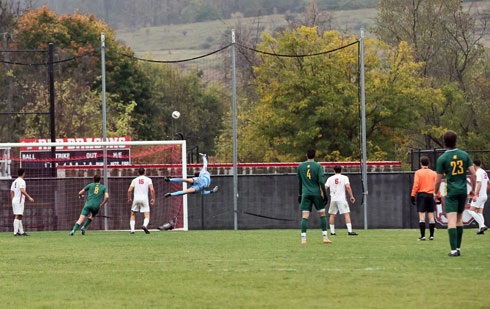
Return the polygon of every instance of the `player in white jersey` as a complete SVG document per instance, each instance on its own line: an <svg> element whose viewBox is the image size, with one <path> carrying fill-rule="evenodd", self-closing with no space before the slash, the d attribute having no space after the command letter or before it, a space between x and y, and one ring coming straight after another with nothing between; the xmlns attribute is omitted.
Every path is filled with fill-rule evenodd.
<svg viewBox="0 0 490 309"><path fill-rule="evenodd" d="M341 166L335 166L334 169L335 175L328 178L325 187L326 190L330 189L330 194L331 198L329 210L330 215L329 220L331 235L336 235L335 230L335 219L337 212L344 215L348 231L348 235L354 236L359 234L352 231L352 227L351 222L349 205L346 199L346 189L350 197L350 200L353 204L355 201L350 185L349 178L346 176L341 174Z"/></svg>
<svg viewBox="0 0 490 309"><path fill-rule="evenodd" d="M479 225L479 230L476 234L483 235L485 230L488 228L485 226L483 213L484 205L487 200L487 190L490 188L489 183L489 179L486 171L481 168L481 161L476 158L473 162L476 168L476 185L475 194L472 199L469 212L471 215Z"/></svg>
<svg viewBox="0 0 490 309"><path fill-rule="evenodd" d="M153 186L152 181L149 177L145 176L145 169L143 168L138 169L139 176L132 180L131 184L128 190L128 202L132 204L130 220L130 226L131 230L130 233L134 235L135 229L135 215L138 211L144 214L144 222L142 228L146 234L149 234L148 225L150 218L150 205L153 206L155 202L155 191ZM151 199L148 203L148 190L151 194ZM132 194L134 190L134 201L132 198Z"/></svg>
<svg viewBox="0 0 490 309"><path fill-rule="evenodd" d="M25 173L24 169L20 168L18 171L18 178L12 183L11 188L11 196L13 212L14 216L15 216L13 225L14 227L14 236L30 236L24 232L22 220L24 209L25 198L28 198L30 202L34 202L34 200L26 191L26 184L24 179Z"/></svg>

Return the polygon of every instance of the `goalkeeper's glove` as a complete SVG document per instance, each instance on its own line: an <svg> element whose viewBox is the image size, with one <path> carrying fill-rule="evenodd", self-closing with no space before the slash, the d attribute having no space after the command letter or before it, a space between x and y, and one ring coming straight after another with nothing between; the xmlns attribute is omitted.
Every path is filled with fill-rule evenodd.
<svg viewBox="0 0 490 309"><path fill-rule="evenodd" d="M298 195L298 203L301 203L302 195Z"/></svg>
<svg viewBox="0 0 490 309"><path fill-rule="evenodd" d="M414 196L411 196L411 204L414 205L416 204L416 201Z"/></svg>

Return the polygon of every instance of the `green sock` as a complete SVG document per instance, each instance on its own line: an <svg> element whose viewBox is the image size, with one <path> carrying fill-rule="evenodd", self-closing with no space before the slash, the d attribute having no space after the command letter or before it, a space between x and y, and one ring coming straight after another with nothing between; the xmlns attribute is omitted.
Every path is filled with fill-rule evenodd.
<svg viewBox="0 0 490 309"><path fill-rule="evenodd" d="M451 250L456 250L457 246L457 243L458 233L456 228L449 228L448 231L450 244Z"/></svg>
<svg viewBox="0 0 490 309"><path fill-rule="evenodd" d="M322 231L326 231L327 229L327 225L326 218L325 216L321 216L320 219L320 220Z"/></svg>
<svg viewBox="0 0 490 309"><path fill-rule="evenodd" d="M463 232L464 229L463 226L458 226L456 227L457 233L457 243L456 248L461 248L461 244L462 240Z"/></svg>
<svg viewBox="0 0 490 309"><path fill-rule="evenodd" d="M85 228L89 227L87 226L90 225L92 221L91 219L87 219L87 220L83 227Z"/></svg>
<svg viewBox="0 0 490 309"><path fill-rule="evenodd" d="M308 219L304 218L302 218L301 225L301 231L302 233L306 233L307 229L308 221Z"/></svg>
<svg viewBox="0 0 490 309"><path fill-rule="evenodd" d="M79 225L77 222L74 226L72 231L75 232L76 232L77 228L78 230Z"/></svg>

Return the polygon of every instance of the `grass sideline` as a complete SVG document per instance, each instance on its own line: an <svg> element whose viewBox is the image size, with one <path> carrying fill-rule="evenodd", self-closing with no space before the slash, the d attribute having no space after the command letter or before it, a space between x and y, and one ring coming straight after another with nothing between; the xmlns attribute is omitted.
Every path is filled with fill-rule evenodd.
<svg viewBox="0 0 490 309"><path fill-rule="evenodd" d="M177 232L153 232L146 236L141 230L134 235L124 232L87 231L86 237L79 234L69 238L68 232L32 232L30 237L13 237L11 233L0 233L0 305L8 307L66 307L70 306L101 307L211 307L228 308L237 307L306 308L317 307L340 308L417 308L429 306L433 308L488 308L490 235L475 235L476 229L465 229L461 258L448 258L449 247L447 230L437 230L434 241L417 242L418 230L359 230L360 236L348 237L345 230L337 230L337 236L331 236L333 244L321 244L321 231L309 229L307 245L300 245L299 230L201 231Z"/></svg>

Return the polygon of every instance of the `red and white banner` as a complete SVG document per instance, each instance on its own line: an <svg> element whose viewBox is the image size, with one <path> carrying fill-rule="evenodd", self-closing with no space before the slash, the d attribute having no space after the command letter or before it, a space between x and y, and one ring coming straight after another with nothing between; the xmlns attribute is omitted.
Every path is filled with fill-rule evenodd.
<svg viewBox="0 0 490 309"><path fill-rule="evenodd" d="M89 137L87 138L58 138L54 141L57 143L61 143L68 142L73 143L96 142L103 142L103 138L99 137ZM79 150L102 149L104 146L77 146L60 146L56 147L56 150ZM20 143L48 143L52 141L49 139L20 139ZM44 147L21 147L20 150L23 151L43 151L50 150L52 147ZM106 142L127 142L132 139L129 137L108 137ZM107 149L129 149L131 146L125 145L123 146L107 146Z"/></svg>

